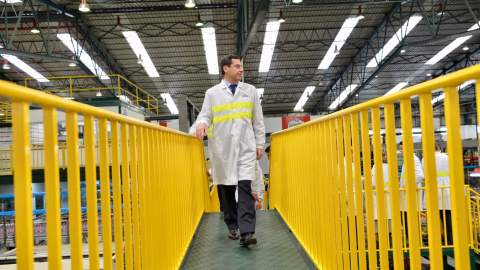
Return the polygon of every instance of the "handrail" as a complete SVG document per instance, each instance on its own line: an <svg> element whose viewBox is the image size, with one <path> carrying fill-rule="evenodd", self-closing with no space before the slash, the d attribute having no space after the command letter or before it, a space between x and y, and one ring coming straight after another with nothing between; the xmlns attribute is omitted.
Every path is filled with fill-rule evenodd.
<svg viewBox="0 0 480 270"><path fill-rule="evenodd" d="M80 186L80 161L81 155L78 137L78 117L82 114L84 125L84 147L89 256L89 269L99 269L99 244L98 217L107 217L102 220L102 237L104 269L112 269L112 233L115 237L115 250L120 251L125 248L125 256L116 256L116 269L124 269L124 257L126 269L175 269L179 267L191 241L202 215L210 202L205 197L207 186L203 143L191 135L83 104L21 86L0 81L0 96L10 98L12 102L12 109L14 180L17 262L18 269L33 270L33 223L31 198L32 169L29 113L30 102L41 105L43 112L44 135L45 141L41 149L44 156L48 257L49 267L56 270L61 268L61 236L59 184L60 152L57 134L57 111L64 111L66 115L66 153L62 153L66 161L69 201L69 225L72 269L83 269L81 193ZM96 179L100 179L101 209L98 205ZM113 189L113 205L109 196L110 183ZM95 134L95 120L99 128ZM96 136L99 140L98 144L93 140ZM97 159L100 173L97 175ZM113 227L111 220L113 206ZM108 123L111 128L107 130Z"/></svg>
<svg viewBox="0 0 480 270"><path fill-rule="evenodd" d="M117 98L121 100L122 98L122 94L133 97L135 105L140 108L140 102L147 103L146 110L152 113L158 114L159 106L162 102L160 104L157 98L122 76L117 74L112 74L110 75L101 75L103 76L96 75L74 76L47 77L47 79L51 81L60 80L68 80L69 89L60 89L56 88L52 89L44 88L42 91L52 93L69 92L69 96L70 98L74 97L73 92L91 91L94 96L98 91L108 92L107 90L118 90ZM108 82L110 82L113 86L99 87L74 87L75 80L86 80L94 78L98 78L99 79L105 76L109 78ZM136 93L132 93L123 87L121 82L125 82L126 85L134 89ZM37 79L33 78L25 78L23 86L28 87L28 82ZM145 98L140 98L140 94L147 97ZM53 83L51 87L56 87Z"/></svg>
<svg viewBox="0 0 480 270"><path fill-rule="evenodd" d="M469 228L469 216L466 211L468 205L464 197L463 160L461 146L459 100L457 88L462 83L475 79L477 93L480 87L480 65L476 65L402 90L398 92L359 104L271 135L271 197L270 207L276 208L318 268L367 269L367 262L367 258L379 258L379 261L370 259L368 265L369 269L389 269L389 235L385 221L379 220L379 251L376 247L373 213L372 173L382 180L384 175L389 179L390 198L391 202L401 202L400 189L405 188L407 207L408 247L404 250L402 235L402 221L400 203L391 203L392 223L392 251L394 268L402 269L404 265L404 251L408 251L408 256L413 267L420 268L422 247L420 225L420 216L416 214L416 166L413 149L412 122L412 98L419 103L422 131L422 142L424 158L425 191L429 220L440 220L440 206L436 196L438 192L435 156L432 92L443 89L445 94L444 103L447 132L447 142L453 227L453 245L456 268L467 269L471 268ZM438 222L429 222L427 226L428 234L428 250L432 269L439 269L443 267L441 228ZM397 144L396 127L398 114L401 121L405 174L404 186L399 185L397 166ZM381 113L385 124L388 174L383 170L381 127ZM364 168L365 208L362 202L362 185L361 168ZM376 205L378 213L383 216L387 207L380 203ZM376 199L380 202L385 202L384 192L376 192ZM366 211L366 221L353 214ZM373 133L373 142L370 137L370 128ZM373 163L371 161L371 151L373 147ZM480 105L480 93L476 100ZM366 225L368 234L363 233ZM380 189L385 188L381 182Z"/></svg>

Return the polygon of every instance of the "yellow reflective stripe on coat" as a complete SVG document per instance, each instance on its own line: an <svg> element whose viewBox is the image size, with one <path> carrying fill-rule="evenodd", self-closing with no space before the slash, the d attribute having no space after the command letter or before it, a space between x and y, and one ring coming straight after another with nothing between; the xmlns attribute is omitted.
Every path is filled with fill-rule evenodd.
<svg viewBox="0 0 480 270"><path fill-rule="evenodd" d="M213 135L213 125L211 126L207 129L207 137L212 137Z"/></svg>
<svg viewBox="0 0 480 270"><path fill-rule="evenodd" d="M449 176L449 172L439 172L441 173L437 173L437 177L448 176Z"/></svg>
<svg viewBox="0 0 480 270"><path fill-rule="evenodd" d="M221 105L213 106L212 109L212 113L216 113L229 110L240 109L249 109L253 111L254 105L252 102L233 102L235 103L230 103Z"/></svg>
<svg viewBox="0 0 480 270"><path fill-rule="evenodd" d="M252 119L252 112L236 112L234 113L233 113L225 115L213 117L213 124L217 124L223 122L231 121L235 119L242 119L240 118Z"/></svg>

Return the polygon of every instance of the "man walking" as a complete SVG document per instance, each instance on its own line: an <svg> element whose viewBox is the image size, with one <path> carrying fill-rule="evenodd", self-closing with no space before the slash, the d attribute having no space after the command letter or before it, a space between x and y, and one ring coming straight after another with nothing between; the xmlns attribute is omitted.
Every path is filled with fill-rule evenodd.
<svg viewBox="0 0 480 270"><path fill-rule="evenodd" d="M207 127L213 126L210 149L212 154L212 172L214 176L214 183L221 189L222 193L224 220L229 230L228 237L234 240L238 239L240 229L240 245L246 246L258 243L254 235L256 222L255 199L252 194L251 183L255 176L255 162L261 158L265 141L265 130L262 110L255 86L240 82L243 74L243 67L238 55L228 55L221 58L220 65L224 79L217 85L207 90L202 108L197 120L196 136L200 141L207 133ZM235 190L238 185L238 211L235 200Z"/></svg>

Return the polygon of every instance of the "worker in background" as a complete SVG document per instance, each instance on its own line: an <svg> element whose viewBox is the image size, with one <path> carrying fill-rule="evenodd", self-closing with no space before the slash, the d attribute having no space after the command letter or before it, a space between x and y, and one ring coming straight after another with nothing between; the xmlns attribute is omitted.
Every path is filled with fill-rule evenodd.
<svg viewBox="0 0 480 270"><path fill-rule="evenodd" d="M391 232L391 216L390 197L390 193L383 190L389 189L389 170L387 160L387 153L386 148L382 148L382 158L383 164L382 162L383 176L383 189L378 190L378 184L382 179L382 177L375 175L375 165L373 165L372 169L372 189L374 190L373 197L373 203L374 213L375 225L376 233L378 233L378 219L379 219L377 211L377 197L376 192L384 192L385 196L384 197L385 202L381 202L384 206L386 202L386 210L388 221L388 231ZM386 217L381 217L384 218Z"/></svg>
<svg viewBox="0 0 480 270"><path fill-rule="evenodd" d="M270 145L265 148L265 152L267 156L268 160L270 160Z"/></svg>
<svg viewBox="0 0 480 270"><path fill-rule="evenodd" d="M421 163L418 157L414 154L415 181L415 183L417 188L421 187L424 180L424 174ZM404 201L401 204L401 212L404 221L403 224L404 229L406 238L408 239L408 232L407 211L407 207L406 194L405 189L400 193L404 195L400 199ZM417 204L417 212L421 211L424 204L423 199L424 201L424 190L417 190L418 197L421 200ZM404 189L406 188L405 169L405 163L402 167L400 182L399 187ZM403 144L401 140L399 146L399 150L403 156ZM405 162L405 156L404 159Z"/></svg>
<svg viewBox="0 0 480 270"><path fill-rule="evenodd" d="M440 212L440 217L446 229L445 233L447 242L449 245L453 244L451 209L450 184L449 169L449 157L445 154L441 153L441 149L439 143L435 140L435 146L436 150L435 155L437 177L438 195L438 201ZM422 166L424 169L424 158L422 161Z"/></svg>
<svg viewBox="0 0 480 270"><path fill-rule="evenodd" d="M220 66L224 79L217 85L207 90L202 108L197 120L196 136L201 141L207 132L207 127L213 126L210 149L212 155L211 159L214 178L214 184L221 188L223 204L224 220L229 230L228 237L234 240L238 239L240 230L240 245L247 246L258 242L254 235L256 222L255 199L252 193L251 183L255 176L255 162L261 158L265 141L265 129L262 110L259 97L255 87L240 81L243 76L243 66L238 55L225 55L220 62ZM235 200L235 191L238 185L238 211Z"/></svg>

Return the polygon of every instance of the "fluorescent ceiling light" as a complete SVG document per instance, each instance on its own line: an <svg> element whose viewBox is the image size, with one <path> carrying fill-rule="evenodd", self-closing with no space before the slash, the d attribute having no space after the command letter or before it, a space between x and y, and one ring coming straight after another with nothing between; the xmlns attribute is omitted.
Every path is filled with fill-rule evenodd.
<svg viewBox="0 0 480 270"><path fill-rule="evenodd" d="M268 72L272 58L280 26L280 23L277 21L274 21L267 23L262 52L259 68L259 72Z"/></svg>
<svg viewBox="0 0 480 270"><path fill-rule="evenodd" d="M218 60L217 55L217 50L215 32L215 28L211 27L204 27L206 28L202 28L202 35L204 46L205 54L207 62L209 74L214 75L219 74Z"/></svg>
<svg viewBox="0 0 480 270"><path fill-rule="evenodd" d="M473 84L477 81L474 79L467 81L462 84L461 85L457 87L457 91L462 89L468 86L469 85ZM445 97L445 93L442 93L442 94L432 99L431 103L434 104L435 104L440 101L442 101Z"/></svg>
<svg viewBox="0 0 480 270"><path fill-rule="evenodd" d="M149 76L150 77L160 77L160 76L155 67L149 55L140 39L138 35L135 31L122 31L122 33L127 40L130 46L134 52L137 58L138 57L142 57L140 58L143 62L141 63L145 70Z"/></svg>
<svg viewBox="0 0 480 270"><path fill-rule="evenodd" d="M453 41L428 61L424 64L429 65L433 65L435 64L442 59L447 55L465 42L472 37L471 34L470 36L466 36L458 38ZM474 24L470 29L467 30L470 31L475 30L479 28L478 24Z"/></svg>
<svg viewBox="0 0 480 270"><path fill-rule="evenodd" d="M334 52L335 52L335 47L337 47L337 50L340 51L345 42L355 27L359 20L358 18L350 18L346 20L345 21L330 47L325 56L318 67L318 69L328 69L328 68L334 59L336 55Z"/></svg>
<svg viewBox="0 0 480 270"><path fill-rule="evenodd" d="M49 80L47 79L42 75L27 64L26 63L15 56L6 54L0 54L4 59L8 60L8 62L14 65L21 70L26 73L31 77L36 79L39 82L49 82ZM0 49L4 47L0 45Z"/></svg>
<svg viewBox="0 0 480 270"><path fill-rule="evenodd" d="M167 106L172 114L179 114L178 108L176 106L174 102L169 93L160 94L162 95L160 96L167 102Z"/></svg>
<svg viewBox="0 0 480 270"><path fill-rule="evenodd" d="M256 88L259 98L263 95L264 91L264 88Z"/></svg>
<svg viewBox="0 0 480 270"><path fill-rule="evenodd" d="M7 0L7 3L13 4L14 3L22 3L22 0ZM6 2L4 1L6 0L2 1L2 2Z"/></svg>
<svg viewBox="0 0 480 270"><path fill-rule="evenodd" d="M350 93L354 91L358 86L357 84L352 84L346 87L346 88L329 107L329 109L336 109L340 104L342 102L348 97Z"/></svg>
<svg viewBox="0 0 480 270"><path fill-rule="evenodd" d="M307 86L299 100L294 108L295 111L299 111L302 110L304 105L315 89L315 86L309 86L308 88Z"/></svg>
<svg viewBox="0 0 480 270"><path fill-rule="evenodd" d="M407 82L403 82L398 84L390 90L384 95L387 95L392 94L404 88L408 83Z"/></svg>
<svg viewBox="0 0 480 270"><path fill-rule="evenodd" d="M101 79L105 80L109 78L103 70L88 54L89 53L85 52L81 45L77 43L75 39L68 34L58 34L57 36L63 43L66 47L76 55L79 56L79 60L94 74L95 74L99 75ZM77 48L79 48L79 52L75 52Z"/></svg>
<svg viewBox="0 0 480 270"><path fill-rule="evenodd" d="M408 21L404 23L404 24L387 43L376 55L368 64L367 67L376 67L378 62L379 63L405 38L408 34L422 19L421 15L415 14L410 17Z"/></svg>

